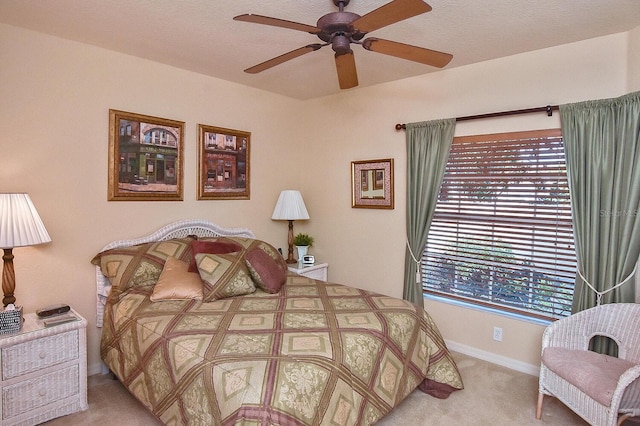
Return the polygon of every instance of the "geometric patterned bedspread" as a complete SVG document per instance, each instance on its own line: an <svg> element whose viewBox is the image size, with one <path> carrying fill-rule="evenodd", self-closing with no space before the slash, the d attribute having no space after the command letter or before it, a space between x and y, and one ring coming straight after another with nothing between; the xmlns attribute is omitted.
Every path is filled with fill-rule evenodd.
<svg viewBox="0 0 640 426"><path fill-rule="evenodd" d="M151 287L135 287L122 294L111 296L106 306L101 347L102 358L125 386L163 423L173 425L371 425L390 411L418 386L426 392L438 397L444 397L463 386L458 370L436 326L425 311L406 301L354 288L289 274L286 283L278 294L269 294L258 290L253 294L204 303L195 300L150 302Z"/></svg>

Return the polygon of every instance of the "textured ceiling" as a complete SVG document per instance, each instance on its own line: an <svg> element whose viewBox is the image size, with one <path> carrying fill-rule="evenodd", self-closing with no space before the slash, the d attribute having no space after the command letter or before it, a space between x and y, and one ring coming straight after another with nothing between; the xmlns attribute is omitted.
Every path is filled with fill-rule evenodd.
<svg viewBox="0 0 640 426"><path fill-rule="evenodd" d="M0 0L0 22L98 46L299 99L309 99L339 92L333 53L329 47L312 52L258 74L246 74L244 69L294 49L319 41L315 35L293 30L235 21L234 16L246 13L258 14L313 25L321 15L338 10L331 0L271 0L267 1L235 0ZM426 0L433 7L432 11L372 32L368 35L454 54L449 68L630 30L640 26L640 0ZM440 70L435 68L365 50L360 45L354 47L360 87L406 78ZM345 10L362 15L385 4L389 0L352 0Z"/></svg>

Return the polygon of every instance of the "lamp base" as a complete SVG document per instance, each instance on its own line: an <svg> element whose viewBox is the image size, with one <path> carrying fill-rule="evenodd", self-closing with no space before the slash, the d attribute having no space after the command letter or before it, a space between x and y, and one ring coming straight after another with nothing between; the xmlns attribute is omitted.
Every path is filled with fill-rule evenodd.
<svg viewBox="0 0 640 426"><path fill-rule="evenodd" d="M14 257L12 253L12 248L5 248L3 257L4 265L2 275L2 287L4 294L3 303L5 307L9 304L15 304L16 299L14 295L15 285L15 274L14 270L13 261Z"/></svg>
<svg viewBox="0 0 640 426"><path fill-rule="evenodd" d="M297 263L297 261L293 256L293 240L294 236L293 229L293 220L289 220L288 229L288 256L286 260L287 265L288 264L292 264Z"/></svg>

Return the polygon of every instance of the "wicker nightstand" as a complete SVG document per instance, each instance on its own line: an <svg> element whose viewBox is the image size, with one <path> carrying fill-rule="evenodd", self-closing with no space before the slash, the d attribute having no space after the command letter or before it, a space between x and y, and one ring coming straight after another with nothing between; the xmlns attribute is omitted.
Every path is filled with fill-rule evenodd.
<svg viewBox="0 0 640 426"><path fill-rule="evenodd" d="M311 278L316 279L323 281L327 281L328 277L328 263L305 264L297 263L288 266L289 271Z"/></svg>
<svg viewBox="0 0 640 426"><path fill-rule="evenodd" d="M49 327L45 327L34 313L24 315L24 324L20 331L0 336L0 395L0 425L34 425L58 417L87 409L87 385L86 320L74 312L78 320Z"/></svg>

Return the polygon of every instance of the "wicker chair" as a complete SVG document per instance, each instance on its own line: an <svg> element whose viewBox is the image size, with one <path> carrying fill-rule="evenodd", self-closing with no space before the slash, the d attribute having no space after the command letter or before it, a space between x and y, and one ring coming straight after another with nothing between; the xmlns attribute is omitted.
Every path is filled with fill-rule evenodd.
<svg viewBox="0 0 640 426"><path fill-rule="evenodd" d="M615 303L594 307L554 322L544 332L542 346L542 359L539 382L539 395L536 413L537 420L541 418L544 395L554 396L576 413L592 425L605 426L620 425L627 418L640 415L640 304L628 303ZM589 342L596 335L607 336L617 343L619 355L617 358L588 351Z"/></svg>

